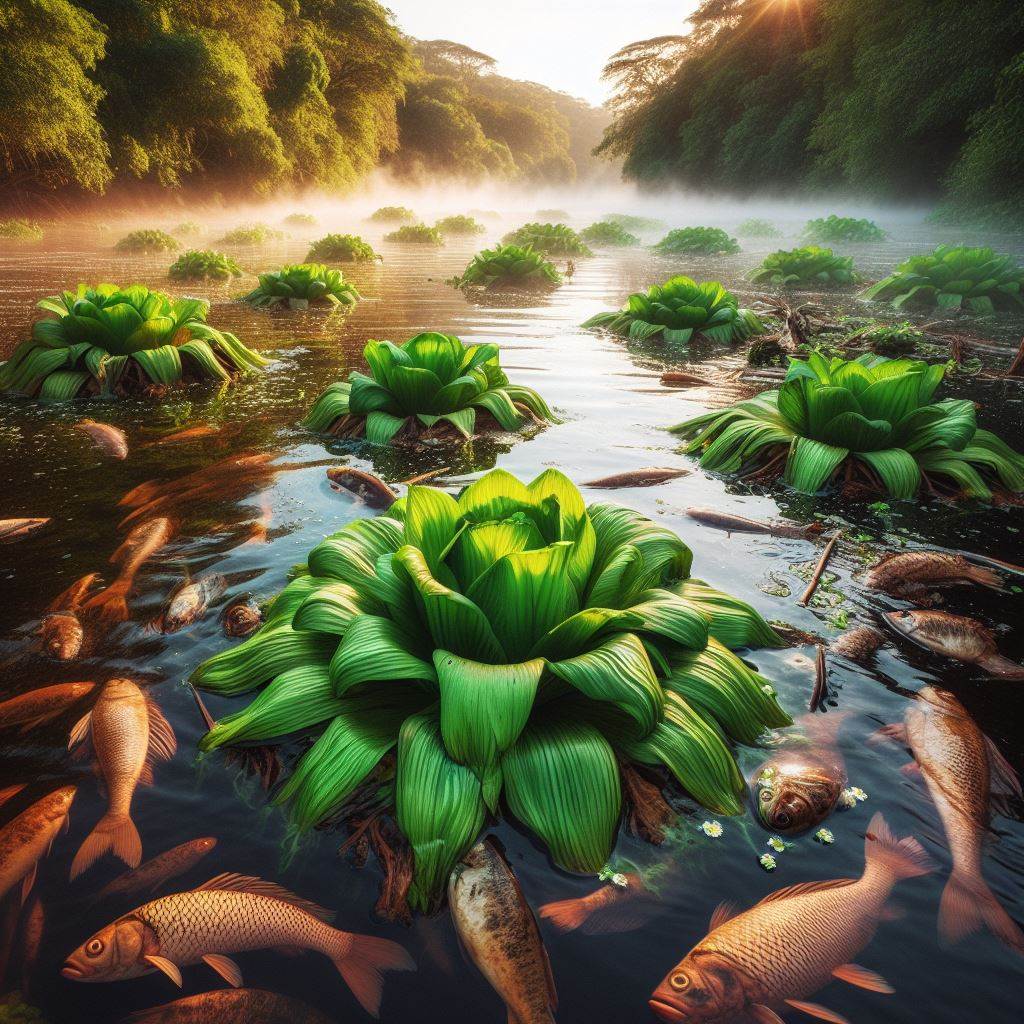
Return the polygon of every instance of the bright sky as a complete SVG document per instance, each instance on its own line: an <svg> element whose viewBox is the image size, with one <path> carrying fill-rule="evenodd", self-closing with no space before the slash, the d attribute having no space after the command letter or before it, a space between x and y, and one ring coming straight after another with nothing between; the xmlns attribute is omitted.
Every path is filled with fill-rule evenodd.
<svg viewBox="0 0 1024 1024"><path fill-rule="evenodd" d="M400 28L408 34L423 39L448 39L468 45L497 59L499 73L515 78L533 80L599 104L607 98L607 90L599 75L608 57L625 44L644 38L682 32L687 15L698 6L698 0L513 0L507 3L493 3L486 0L381 0L395 15Z"/></svg>

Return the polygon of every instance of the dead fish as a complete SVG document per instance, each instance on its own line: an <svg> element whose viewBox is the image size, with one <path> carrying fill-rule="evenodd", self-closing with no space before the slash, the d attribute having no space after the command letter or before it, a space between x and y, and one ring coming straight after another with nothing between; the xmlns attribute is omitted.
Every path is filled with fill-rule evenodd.
<svg viewBox="0 0 1024 1024"><path fill-rule="evenodd" d="M0 828L0 901L16 884L21 883L21 900L25 900L34 883L38 861L46 854L60 829L65 825L77 789L74 785L59 788L30 806Z"/></svg>
<svg viewBox="0 0 1024 1024"><path fill-rule="evenodd" d="M386 483L371 473L348 467L331 467L325 473L335 490L346 489L362 499L373 508L384 509L390 507L399 497Z"/></svg>
<svg viewBox="0 0 1024 1024"><path fill-rule="evenodd" d="M728 532L763 534L787 538L811 539L823 532L824 528L820 523L812 523L805 526L780 523L766 523L727 513L708 507L692 507L685 510L688 516L704 525L724 530Z"/></svg>
<svg viewBox="0 0 1024 1024"><path fill-rule="evenodd" d="M894 884L899 880L927 873L932 867L920 844L914 838L895 839L881 815L873 816L865 840L865 870L861 878L802 883L775 891L749 910L738 914L728 903L719 906L712 917L709 934L672 969L653 993L649 1005L658 1017L673 1024L709 1024L743 1017L759 1024L779 1024L778 1011L788 1006L836 1024L844 1018L805 999L836 978L871 991L890 994L893 990L881 976L851 962L872 939Z"/></svg>
<svg viewBox="0 0 1024 1024"><path fill-rule="evenodd" d="M25 783L15 784L0 789L0 807L4 806L7 802L17 796L25 787Z"/></svg>
<svg viewBox="0 0 1024 1024"><path fill-rule="evenodd" d="M50 522L51 518L15 518L0 520L0 543L7 543L22 539L34 530L45 525Z"/></svg>
<svg viewBox="0 0 1024 1024"><path fill-rule="evenodd" d="M83 681L57 684L29 691L0 703L0 729L19 726L22 733L43 725L62 714L70 707L94 691L96 683Z"/></svg>
<svg viewBox="0 0 1024 1024"><path fill-rule="evenodd" d="M179 587L172 596L157 622L157 626L164 634L170 634L178 631L193 623L203 615L211 602L216 600L225 592L227 585L225 578L218 574L210 574Z"/></svg>
<svg viewBox="0 0 1024 1024"><path fill-rule="evenodd" d="M643 925L648 920L652 897L638 874L631 872L622 874L620 883L610 881L583 897L550 902L539 907L539 915L560 932L579 931L584 934L609 934L631 931Z"/></svg>
<svg viewBox="0 0 1024 1024"><path fill-rule="evenodd" d="M82 844L71 865L70 878L74 880L106 852L111 851L132 868L137 867L142 857L141 840L131 816L131 803L137 784L152 784L152 766L155 760L169 760L176 751L176 739L172 728L154 701L146 696L136 683L127 679L112 679L105 684L93 709L80 719L72 731L69 748L76 746L91 736L92 746L99 772L105 781L108 799L108 810Z"/></svg>
<svg viewBox="0 0 1024 1024"><path fill-rule="evenodd" d="M796 835L817 826L833 812L847 780L845 763L836 743L837 732L846 714L834 711L827 714L808 714L800 720L809 744L805 746L790 745L773 754L752 776L751 785L755 812L764 827L781 834Z"/></svg>
<svg viewBox="0 0 1024 1024"><path fill-rule="evenodd" d="M616 474L586 482L584 486L599 488L617 488L654 486L689 474L689 469L682 469L655 467L650 467L642 469Z"/></svg>
<svg viewBox="0 0 1024 1024"><path fill-rule="evenodd" d="M662 385L673 387L706 386L712 383L708 379L688 373L679 371L667 371L661 375L660 381Z"/></svg>
<svg viewBox="0 0 1024 1024"><path fill-rule="evenodd" d="M979 728L962 704L949 692L926 685L908 707L904 717L904 738L912 751L943 824L953 863L952 874L942 894L939 915L939 931L947 941L957 941L985 926L1010 947L1024 954L1024 933L1002 907L982 876L982 848L989 831L990 804L1022 795L1021 784L1011 766Z"/></svg>
<svg viewBox="0 0 1024 1024"><path fill-rule="evenodd" d="M845 631L831 642L829 646L831 653L844 657L855 662L862 663L868 660L885 642L885 637L880 631L868 626L859 626Z"/></svg>
<svg viewBox="0 0 1024 1024"><path fill-rule="evenodd" d="M111 882L96 894L96 900L114 897L136 896L144 892L152 893L167 881L191 869L217 845L217 839L213 837L201 837L176 846L152 858L133 870L126 872Z"/></svg>
<svg viewBox="0 0 1024 1024"><path fill-rule="evenodd" d="M37 631L41 650L48 656L61 661L70 661L76 659L81 652L85 639L85 630L76 613L68 611L45 614L41 620Z"/></svg>
<svg viewBox="0 0 1024 1024"><path fill-rule="evenodd" d="M231 602L225 609L222 616L223 629L227 636L242 637L250 635L262 625L263 617L260 607L251 595L244 595Z"/></svg>
<svg viewBox="0 0 1024 1024"><path fill-rule="evenodd" d="M62 969L63 977L80 982L108 982L138 977L159 970L181 987L181 967L204 962L235 988L242 985L241 970L228 954L258 949L312 949L330 958L362 1006L376 1016L382 997L382 970L413 970L414 963L401 945L385 939L338 930L326 923L331 913L273 883L237 874L220 874L194 890L169 895L143 905L97 932L69 956Z"/></svg>
<svg viewBox="0 0 1024 1024"><path fill-rule="evenodd" d="M550 963L533 914L507 861L493 840L489 839L475 845L451 874L448 891L451 915L462 944L477 967L506 1004L509 1021L518 1024L551 1024L557 1000Z"/></svg>
<svg viewBox="0 0 1024 1024"><path fill-rule="evenodd" d="M100 423L87 419L75 424L75 429L87 434L96 446L107 455L117 459L125 459L128 454L128 448L127 437L123 431L111 425Z"/></svg>
<svg viewBox="0 0 1024 1024"><path fill-rule="evenodd" d="M972 564L961 556L929 551L911 551L890 554L877 563L865 576L865 585L895 597L918 598L933 588L975 584L998 590L1002 589L1000 577L990 569Z"/></svg>
<svg viewBox="0 0 1024 1024"><path fill-rule="evenodd" d="M186 443L212 436L220 433L222 428L218 426L203 424L174 431L147 442L141 446L145 448L167 444Z"/></svg>
<svg viewBox="0 0 1024 1024"><path fill-rule="evenodd" d="M1000 655L997 650L993 633L978 620L941 611L913 609L882 614L884 620L899 633L928 650L968 664L974 664L992 676L1010 680L1024 679L1024 667Z"/></svg>
<svg viewBox="0 0 1024 1024"><path fill-rule="evenodd" d="M162 1005L137 1011L122 1020L120 1024L297 1024L332 1024L332 1019L302 1002L287 996L263 990L239 988L214 990L187 997Z"/></svg>
<svg viewBox="0 0 1024 1024"><path fill-rule="evenodd" d="M34 896L30 905L24 916L21 929L22 937L22 954L21 959L22 981L22 991L27 994L30 988L30 982L37 963L45 927L45 913L43 905L38 896Z"/></svg>

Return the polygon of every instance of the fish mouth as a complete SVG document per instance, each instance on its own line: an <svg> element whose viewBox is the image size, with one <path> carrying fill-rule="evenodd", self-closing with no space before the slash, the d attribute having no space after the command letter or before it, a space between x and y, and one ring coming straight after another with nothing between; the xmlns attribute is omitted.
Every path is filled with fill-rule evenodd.
<svg viewBox="0 0 1024 1024"><path fill-rule="evenodd" d="M649 999L649 1007L655 1015L671 1024L677 1024L685 1020L685 1016L681 1011L670 1005L657 999Z"/></svg>
<svg viewBox="0 0 1024 1024"><path fill-rule="evenodd" d="M73 980L79 980L85 977L85 972L68 960L61 969L61 973L63 977Z"/></svg>

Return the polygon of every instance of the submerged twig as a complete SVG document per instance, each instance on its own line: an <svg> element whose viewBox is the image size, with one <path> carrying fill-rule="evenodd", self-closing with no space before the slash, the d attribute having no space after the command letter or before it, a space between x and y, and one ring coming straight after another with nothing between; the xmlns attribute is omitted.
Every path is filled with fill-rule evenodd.
<svg viewBox="0 0 1024 1024"><path fill-rule="evenodd" d="M820 643L817 647L815 666L815 678L814 685L808 706L808 710L815 713L827 693L825 647Z"/></svg>
<svg viewBox="0 0 1024 1024"><path fill-rule="evenodd" d="M1004 373L1005 377L1019 377L1024 376L1024 337L1022 339L1016 354L1010 365Z"/></svg>
<svg viewBox="0 0 1024 1024"><path fill-rule="evenodd" d="M422 473L402 481L400 481L403 485L408 486L419 484L432 479L450 471L451 467L445 466L437 469Z"/></svg>
<svg viewBox="0 0 1024 1024"><path fill-rule="evenodd" d="M842 535L842 530L837 530L829 540L824 549L807 588L800 598L797 603L802 606L807 606L812 598L819 584L829 559L836 544Z"/></svg>

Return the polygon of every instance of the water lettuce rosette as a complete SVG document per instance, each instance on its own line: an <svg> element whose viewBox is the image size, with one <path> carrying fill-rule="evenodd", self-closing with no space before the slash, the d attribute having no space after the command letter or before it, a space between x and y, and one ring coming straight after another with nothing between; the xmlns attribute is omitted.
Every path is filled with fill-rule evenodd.
<svg viewBox="0 0 1024 1024"><path fill-rule="evenodd" d="M668 232L663 239L653 246L654 251L664 255L693 255L706 256L735 254L741 250L735 238L730 237L723 229L710 227L699 226L674 229Z"/></svg>
<svg viewBox="0 0 1024 1024"><path fill-rule="evenodd" d="M701 465L708 470L733 473L777 470L794 490L815 494L835 477L861 482L896 499L915 498L921 491L990 500L994 482L1009 492L1024 492L1024 457L991 432L977 427L974 402L964 399L933 400L946 367L908 359L888 359L868 353L852 361L811 353L806 361L792 358L784 385L726 409L702 414L670 429L688 440L686 452L700 456Z"/></svg>
<svg viewBox="0 0 1024 1024"><path fill-rule="evenodd" d="M781 645L778 636L750 606L690 576L692 553L676 534L627 508L601 503L587 506L572 481L551 468L527 485L501 469L489 472L455 497L435 488L414 486L385 515L348 524L309 552L307 573L288 584L272 605L265 625L252 638L203 662L191 677L196 686L229 697L261 690L247 708L224 718L200 741L204 750L241 742L264 742L315 728L322 730L275 797L303 829L344 813L345 803L392 749L398 752L390 809L415 858L409 903L426 909L440 893L454 864L476 840L488 816L507 812L543 841L556 863L571 871L597 873L610 857L623 808L622 763L661 767L698 802L718 814L741 814L745 787L729 742L754 744L765 730L790 723L767 682L732 652L734 648Z"/></svg>
<svg viewBox="0 0 1024 1024"><path fill-rule="evenodd" d="M557 256L570 257L574 256L587 257L594 255L576 231L564 223L545 223L534 222L525 224L504 236L502 240L503 244L531 248L548 256Z"/></svg>
<svg viewBox="0 0 1024 1024"><path fill-rule="evenodd" d="M240 342L236 335L218 330L205 323L210 303L194 298L176 299L138 284L126 288L107 283L94 286L79 284L77 291L42 299L36 305L50 315L34 323L31 340L23 342L0 368L0 391L63 401L83 394L140 394L188 380L229 380L237 373L249 373L259 369L269 361Z"/></svg>
<svg viewBox="0 0 1024 1024"><path fill-rule="evenodd" d="M404 224L393 231L384 236L384 240L388 242L428 245L440 247L445 244L444 238L439 228L420 223L418 224Z"/></svg>
<svg viewBox="0 0 1024 1024"><path fill-rule="evenodd" d="M169 277L178 280L219 280L223 281L242 276L242 272L235 260L223 253L212 250L189 250L179 256L168 270Z"/></svg>
<svg viewBox="0 0 1024 1024"><path fill-rule="evenodd" d="M831 249L814 246L807 246L789 250L779 250L766 256L759 267L750 275L751 282L767 283L780 288L786 288L798 285L805 286L827 287L831 286L844 287L854 284L859 280L853 266L853 258L836 255Z"/></svg>
<svg viewBox="0 0 1024 1024"><path fill-rule="evenodd" d="M449 282L456 288L477 288L493 291L542 291L557 287L563 280L561 273L542 253L535 251L528 245L524 247L503 243L493 249L486 249L474 255L462 274Z"/></svg>
<svg viewBox="0 0 1024 1024"><path fill-rule="evenodd" d="M820 243L862 243L879 242L887 239L887 233L871 220L864 218L841 217L833 214L827 217L813 219L807 222L801 236L809 242Z"/></svg>
<svg viewBox="0 0 1024 1024"><path fill-rule="evenodd" d="M615 221L599 221L592 224L580 232L580 237L585 243L598 247L634 247L640 244L639 237L627 231L622 225Z"/></svg>
<svg viewBox="0 0 1024 1024"><path fill-rule="evenodd" d="M307 254L305 262L369 262L381 258L370 245L357 235L332 233L313 242Z"/></svg>
<svg viewBox="0 0 1024 1024"><path fill-rule="evenodd" d="M258 275L258 286L241 299L259 309L285 305L292 309L305 309L312 305L325 305L335 307L353 307L361 297L354 285L346 281L340 271L315 263L287 265L275 271Z"/></svg>
<svg viewBox="0 0 1024 1024"><path fill-rule="evenodd" d="M429 437L469 440L478 428L478 414L483 413L502 430L518 430L527 423L559 422L541 396L529 387L510 383L501 368L496 344L466 345L457 337L431 332L418 335L398 346L389 341L369 341L363 351L370 373L352 372L347 380L331 385L315 402L304 423L313 431L347 437L364 437L372 443L386 444Z"/></svg>
<svg viewBox="0 0 1024 1024"><path fill-rule="evenodd" d="M173 237L160 229L140 229L131 232L116 243L115 250L122 253L149 254L170 251L175 251L181 248L180 243Z"/></svg>

